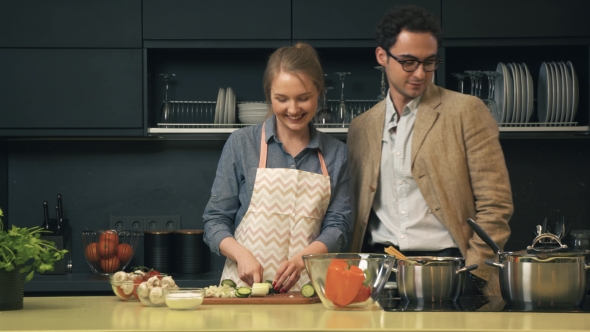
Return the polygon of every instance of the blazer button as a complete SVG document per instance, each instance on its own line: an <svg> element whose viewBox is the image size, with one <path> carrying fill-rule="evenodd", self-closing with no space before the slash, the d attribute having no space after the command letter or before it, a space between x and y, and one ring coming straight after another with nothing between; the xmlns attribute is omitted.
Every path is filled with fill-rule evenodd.
<svg viewBox="0 0 590 332"><path fill-rule="evenodd" d="M371 186L369 187L371 192L375 192L376 191L376 187L375 186Z"/></svg>

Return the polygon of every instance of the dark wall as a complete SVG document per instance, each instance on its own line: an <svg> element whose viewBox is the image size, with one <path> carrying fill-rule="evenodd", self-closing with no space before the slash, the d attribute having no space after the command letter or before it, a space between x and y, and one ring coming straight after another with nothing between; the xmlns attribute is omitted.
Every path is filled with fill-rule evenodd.
<svg viewBox="0 0 590 332"><path fill-rule="evenodd" d="M81 230L109 228L110 215L180 215L182 229L203 229L202 214L208 200L218 161L224 142L220 141L113 140L16 140L9 143L8 177L0 177L0 181L7 178L9 183L11 222L20 226L40 226L43 219L42 201L48 200L50 208L56 205L56 194L63 194L64 214L71 222L73 234L73 272L89 272L82 251ZM212 269L221 269L222 265L212 258ZM50 218L55 216L54 209L50 209ZM0 176L3 170L0 162Z"/></svg>
<svg viewBox="0 0 590 332"><path fill-rule="evenodd" d="M5 217L1 218L4 224L4 227L7 227L8 215L8 148L7 141L3 140L0 140L0 209L2 209Z"/></svg>
<svg viewBox="0 0 590 332"><path fill-rule="evenodd" d="M58 192L63 195L65 214L73 226L74 272L89 272L81 251L81 231L85 229L103 229L109 226L109 215L180 215L182 229L199 229L203 228L201 216L208 200L218 161L224 141L128 140L15 140L7 142L9 152L7 168L0 141L0 181L7 178L10 195L9 208L12 222L20 226L40 225L42 220L42 202L47 199L51 205L55 205ZM590 139L501 139L510 175L515 205L515 214L511 221L512 235L505 250L521 250L532 243L534 227L547 217L551 224L562 218L574 229L590 229L590 212L588 206L590 199ZM211 270L222 270L223 258L211 255ZM6 186L0 186L0 201L7 196ZM9 174L2 177L2 172Z"/></svg>

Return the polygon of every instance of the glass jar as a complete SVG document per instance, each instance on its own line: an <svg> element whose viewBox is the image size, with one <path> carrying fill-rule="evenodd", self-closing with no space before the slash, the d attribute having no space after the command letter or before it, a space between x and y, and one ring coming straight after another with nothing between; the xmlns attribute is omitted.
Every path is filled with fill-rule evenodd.
<svg viewBox="0 0 590 332"><path fill-rule="evenodd" d="M585 250L589 250L590 248L590 230L572 230L570 234L571 234L571 244L574 249Z"/></svg>

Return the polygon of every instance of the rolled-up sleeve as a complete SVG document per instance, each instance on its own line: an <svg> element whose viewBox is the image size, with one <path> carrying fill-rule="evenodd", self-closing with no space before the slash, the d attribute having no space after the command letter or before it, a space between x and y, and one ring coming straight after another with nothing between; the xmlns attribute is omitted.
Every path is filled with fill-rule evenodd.
<svg viewBox="0 0 590 332"><path fill-rule="evenodd" d="M322 224L320 235L315 239L327 246L329 252L339 252L346 247L348 238L351 228L351 213L349 193L349 177L347 159L347 148L343 143L339 148L333 147L333 151L337 153L331 161L326 160L328 169L331 175L331 181L335 181L335 185L332 186L331 200Z"/></svg>
<svg viewBox="0 0 590 332"><path fill-rule="evenodd" d="M239 189L240 183L244 181L244 176L241 165L241 161L238 154L240 150L235 136L231 135L224 147L218 165L214 182L211 191L211 196L206 207L203 215L204 229L204 241L210 248L212 252L221 255L219 246L222 240L228 237L233 237L233 233L235 228L235 217L240 205L239 198Z"/></svg>

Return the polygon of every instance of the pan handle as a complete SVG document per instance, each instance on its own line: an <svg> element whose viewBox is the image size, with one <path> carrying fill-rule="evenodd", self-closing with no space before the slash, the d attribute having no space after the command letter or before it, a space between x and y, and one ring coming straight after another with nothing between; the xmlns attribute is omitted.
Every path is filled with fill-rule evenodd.
<svg viewBox="0 0 590 332"><path fill-rule="evenodd" d="M467 222L477 235L490 247L491 247L495 254L500 252L500 248L499 247L491 238L473 219L469 218L467 218Z"/></svg>
<svg viewBox="0 0 590 332"><path fill-rule="evenodd" d="M473 264L468 266L467 266L457 270L455 273L457 274L467 272L474 270L478 268L478 264Z"/></svg>
<svg viewBox="0 0 590 332"><path fill-rule="evenodd" d="M484 262L488 265L494 267L503 268L504 266L504 264L498 263L490 259L486 259Z"/></svg>
<svg viewBox="0 0 590 332"><path fill-rule="evenodd" d="M391 271L397 274L398 273L398 269L394 267L393 268L392 266Z"/></svg>

